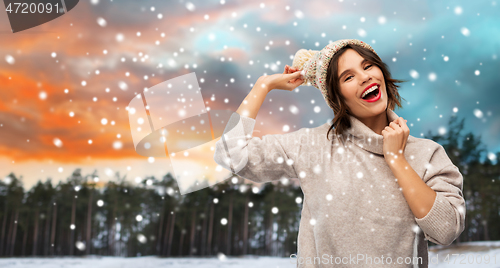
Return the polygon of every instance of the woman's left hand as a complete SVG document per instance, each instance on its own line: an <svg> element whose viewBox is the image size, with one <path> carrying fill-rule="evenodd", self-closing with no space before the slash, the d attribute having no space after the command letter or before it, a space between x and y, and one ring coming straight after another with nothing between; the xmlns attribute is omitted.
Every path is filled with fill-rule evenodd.
<svg viewBox="0 0 500 268"><path fill-rule="evenodd" d="M386 162L396 159L400 158L405 159L404 152L410 131L406 123L407 120L404 120L401 116L384 128L381 133L383 136L383 151Z"/></svg>

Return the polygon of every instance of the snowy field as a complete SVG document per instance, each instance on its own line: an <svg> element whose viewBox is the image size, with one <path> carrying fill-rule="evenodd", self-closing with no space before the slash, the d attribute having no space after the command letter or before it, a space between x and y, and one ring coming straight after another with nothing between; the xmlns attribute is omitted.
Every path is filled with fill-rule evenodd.
<svg viewBox="0 0 500 268"><path fill-rule="evenodd" d="M196 267L207 268L234 267L248 268L253 267L265 268L266 267L278 268L289 267L297 267L290 258L261 257L255 256L216 258L159 258L150 256L130 258L92 256L81 258L10 258L0 259L0 267L5 268L114 268L155 268L159 267L180 268ZM493 268L500 268L500 241L490 241L488 242L473 242L463 243L459 246L445 247L434 247L429 250L429 267L434 268L470 267Z"/></svg>
<svg viewBox="0 0 500 268"><path fill-rule="evenodd" d="M240 267L244 268L257 267L274 267L278 268L291 267L296 267L286 258L260 257L233 258L228 258L224 261L221 261L217 258L168 258L146 257L125 258L113 257L70 258L57 258L53 259L35 258L22 258L0 259L0 267L3 268L138 268L157 268L161 267L170 268L188 268L195 267L208 268L231 267Z"/></svg>

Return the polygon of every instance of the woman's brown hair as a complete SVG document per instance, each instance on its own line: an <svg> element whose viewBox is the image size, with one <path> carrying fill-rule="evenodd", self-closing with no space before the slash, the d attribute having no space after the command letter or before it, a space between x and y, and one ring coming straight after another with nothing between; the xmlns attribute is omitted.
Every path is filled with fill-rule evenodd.
<svg viewBox="0 0 500 268"><path fill-rule="evenodd" d="M351 124L349 116L349 109L340 91L340 83L338 75L338 61L341 55L349 48L353 49L362 57L380 68L384 77L387 90L388 100L388 104L387 108L393 110L397 106L402 109L401 98L398 92L398 87L397 83L407 82L408 81L393 79L388 67L380 58L380 57L368 49L355 45L348 44L337 52L333 56L328 67L326 79L327 97L327 101L333 109L334 115L331 126L327 133L327 139L331 130L335 127L335 135L340 136L344 133L345 130L351 127Z"/></svg>

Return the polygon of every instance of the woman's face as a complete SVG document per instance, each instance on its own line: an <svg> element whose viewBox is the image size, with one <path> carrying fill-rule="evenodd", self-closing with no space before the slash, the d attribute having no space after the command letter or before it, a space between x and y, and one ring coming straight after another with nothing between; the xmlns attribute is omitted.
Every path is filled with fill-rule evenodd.
<svg viewBox="0 0 500 268"><path fill-rule="evenodd" d="M381 114L386 110L388 101L385 82L383 74L380 68L369 62L363 62L365 59L358 54L354 49L347 49L340 57L338 63L338 70L340 90L351 113L358 118L363 118L372 117ZM378 89L376 89L363 100L362 96L365 90L373 87L373 85L377 85ZM374 98L375 92L377 94Z"/></svg>

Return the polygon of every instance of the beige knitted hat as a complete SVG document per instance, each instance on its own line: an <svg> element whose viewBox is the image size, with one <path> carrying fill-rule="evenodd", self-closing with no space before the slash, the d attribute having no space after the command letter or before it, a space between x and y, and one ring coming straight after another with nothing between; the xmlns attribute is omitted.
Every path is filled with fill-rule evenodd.
<svg viewBox="0 0 500 268"><path fill-rule="evenodd" d="M371 46L364 42L354 39L341 39L343 40L338 40L329 44L320 51L301 49L295 54L291 68L292 67L301 70L304 77L304 83L301 85L305 85L309 86L312 85L321 91L325 100L333 111L333 108L328 101L327 98L326 79L328 66L334 54L342 48L349 44L356 45L366 48L377 54Z"/></svg>

